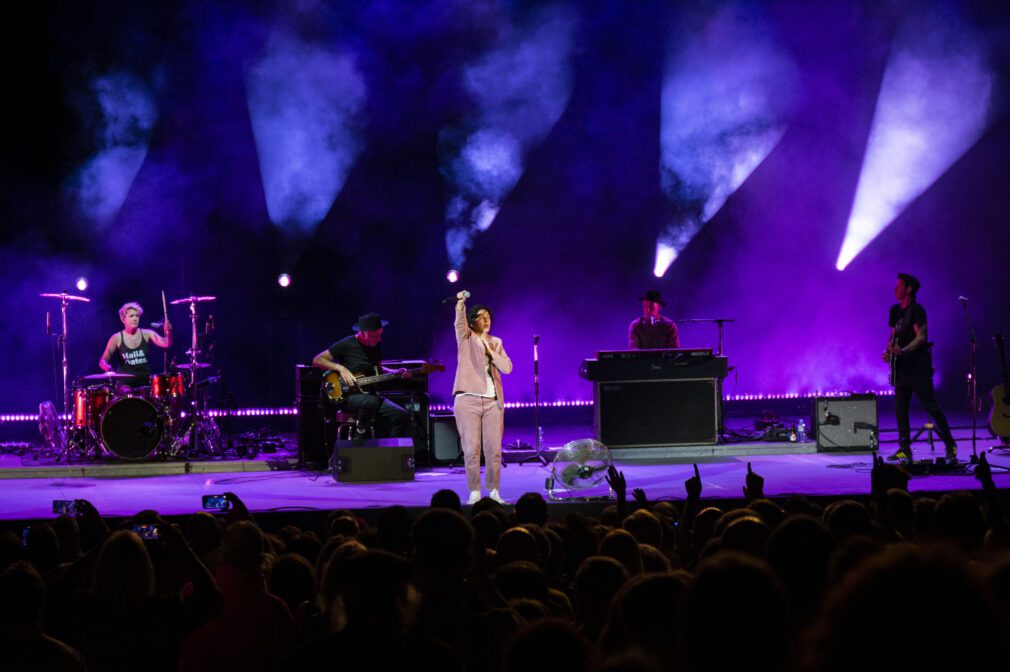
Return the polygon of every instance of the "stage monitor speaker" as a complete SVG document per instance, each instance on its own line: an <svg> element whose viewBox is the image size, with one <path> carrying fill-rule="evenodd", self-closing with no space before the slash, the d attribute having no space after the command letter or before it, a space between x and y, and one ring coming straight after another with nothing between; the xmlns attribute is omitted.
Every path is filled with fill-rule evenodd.
<svg viewBox="0 0 1010 672"><path fill-rule="evenodd" d="M431 415L431 425L432 455L435 462L439 464L451 464L462 460L461 443L453 413L439 413Z"/></svg>
<svg viewBox="0 0 1010 672"><path fill-rule="evenodd" d="M428 394L423 392L383 392L382 397L406 410L412 416L412 437L414 441L416 458L419 464L424 464L428 460L430 431L429 426L429 406L430 398Z"/></svg>
<svg viewBox="0 0 1010 672"><path fill-rule="evenodd" d="M692 445L714 445L718 440L719 388L716 379L698 379L694 380L673 380L594 383L595 395L596 428L598 440L611 449Z"/></svg>
<svg viewBox="0 0 1010 672"><path fill-rule="evenodd" d="M814 401L814 426L816 433L817 448L819 452L846 451L867 451L875 449L879 446L877 399L874 394L860 394L841 397L816 397Z"/></svg>
<svg viewBox="0 0 1010 672"><path fill-rule="evenodd" d="M414 443L412 438L366 439L340 440L335 442L332 462L334 479L338 482L379 482L410 481L414 480Z"/></svg>

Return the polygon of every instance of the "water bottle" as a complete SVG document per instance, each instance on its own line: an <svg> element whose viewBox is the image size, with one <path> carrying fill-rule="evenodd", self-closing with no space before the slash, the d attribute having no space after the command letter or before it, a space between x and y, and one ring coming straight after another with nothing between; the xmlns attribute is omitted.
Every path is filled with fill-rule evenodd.
<svg viewBox="0 0 1010 672"><path fill-rule="evenodd" d="M807 441L805 421L802 417L799 421L797 428L797 441L802 443Z"/></svg>

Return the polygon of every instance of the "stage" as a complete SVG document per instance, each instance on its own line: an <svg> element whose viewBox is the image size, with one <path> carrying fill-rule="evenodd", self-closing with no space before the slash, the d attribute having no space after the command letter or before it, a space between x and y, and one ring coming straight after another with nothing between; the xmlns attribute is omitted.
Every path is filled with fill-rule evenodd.
<svg viewBox="0 0 1010 672"><path fill-rule="evenodd" d="M338 508L360 511L367 519L390 504L419 509L428 506L432 493L447 487L466 497L465 475L461 466L418 466L413 482L337 483L329 472L300 469L292 440L287 440L283 449L251 459L134 462L112 461L61 463L14 454L0 455L0 518L11 521L52 518L52 499L88 499L107 517L128 517L144 509L154 509L166 516L183 516L200 509L202 494L236 493L254 514L278 521L295 516L312 518ZM613 451L616 465L626 476L628 490L643 488L650 500L683 500L684 481L693 474L692 464L698 464L704 486L702 497L714 504L741 498L748 462L765 480L765 495L776 500L799 494L813 498L864 497L869 493L870 454L866 452L818 452L815 442L740 441L736 443ZM528 449L505 450L506 464L502 476L502 496L511 502L526 492L538 492L549 498L545 483L551 472L537 461L520 462L532 454ZM961 472L913 476L908 488L915 495L953 491L979 489L969 467ZM608 504L609 488L603 483L596 487L573 493L555 492L558 500L550 506L553 516L563 515L574 506L596 511ZM564 441L592 436L592 428L582 425L558 425L545 427L546 457L550 460ZM960 461L971 457L970 431L956 423ZM942 444L932 453L924 441L915 445L917 460L943 456ZM1010 473L994 468L995 481L1000 488L1010 488ZM1010 466L1010 454L992 452L991 464ZM515 427L505 436L514 445L529 428ZM979 451L992 445L988 436L977 443ZM883 454L893 452L895 446L886 444L886 429Z"/></svg>

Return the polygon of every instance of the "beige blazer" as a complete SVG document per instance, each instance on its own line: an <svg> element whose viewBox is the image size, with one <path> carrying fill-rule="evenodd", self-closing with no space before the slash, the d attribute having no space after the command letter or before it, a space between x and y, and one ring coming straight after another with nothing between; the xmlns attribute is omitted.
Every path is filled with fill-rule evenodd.
<svg viewBox="0 0 1010 672"><path fill-rule="evenodd" d="M485 375L488 359L486 348L481 340L470 328L466 319L466 305L461 301L456 304L454 325L457 343L457 366L453 390L454 395L461 392L484 394L486 390L486 380ZM489 342L491 361L491 374L495 389L499 406L503 408L501 373L507 374L512 371L512 363L505 351L500 338L490 336Z"/></svg>

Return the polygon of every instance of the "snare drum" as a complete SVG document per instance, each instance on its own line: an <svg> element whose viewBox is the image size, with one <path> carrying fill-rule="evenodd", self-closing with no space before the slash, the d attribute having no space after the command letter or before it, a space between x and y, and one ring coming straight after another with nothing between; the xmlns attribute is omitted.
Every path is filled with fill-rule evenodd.
<svg viewBox="0 0 1010 672"><path fill-rule="evenodd" d="M151 395L156 398L161 399L165 399L169 397L182 397L185 393L185 374L177 372L175 373L168 373L154 374L150 376L151 388Z"/></svg>
<svg viewBox="0 0 1010 672"><path fill-rule="evenodd" d="M97 428L102 411L108 403L113 391L107 386L96 386L94 387L76 387L73 391L73 427L78 428Z"/></svg>
<svg viewBox="0 0 1010 672"><path fill-rule="evenodd" d="M164 422L157 408L148 400L138 396L121 396L113 399L105 408L101 416L100 427L101 439L110 452L125 459L141 459L151 454L161 442L164 432Z"/></svg>

